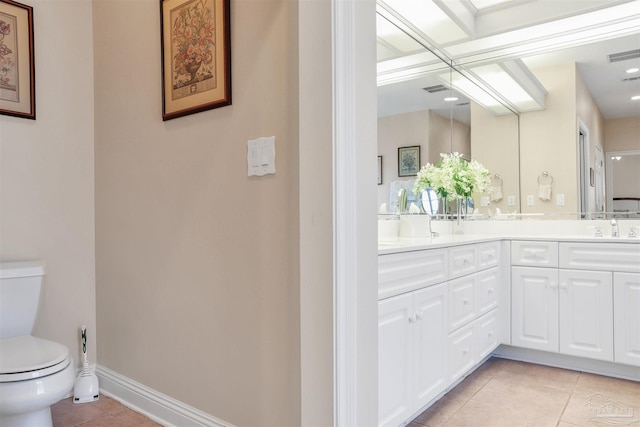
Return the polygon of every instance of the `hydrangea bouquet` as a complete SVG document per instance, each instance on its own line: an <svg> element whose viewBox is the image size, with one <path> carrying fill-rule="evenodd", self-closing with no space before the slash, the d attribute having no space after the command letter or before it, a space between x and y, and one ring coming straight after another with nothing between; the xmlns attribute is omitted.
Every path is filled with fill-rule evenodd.
<svg viewBox="0 0 640 427"><path fill-rule="evenodd" d="M484 166L475 160L469 161L462 158L462 154L456 152L454 153L445 153L441 154L442 159L436 165L428 163L418 172L414 187L414 193L419 194L425 189L429 187L433 188L436 193L443 198L453 198L460 199L469 197L474 192L483 192L487 191L490 185L490 173Z"/></svg>

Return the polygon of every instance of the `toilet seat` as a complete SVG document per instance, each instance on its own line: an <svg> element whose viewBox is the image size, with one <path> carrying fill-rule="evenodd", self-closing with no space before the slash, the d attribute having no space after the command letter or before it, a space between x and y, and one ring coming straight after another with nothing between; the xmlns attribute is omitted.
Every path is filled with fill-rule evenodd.
<svg viewBox="0 0 640 427"><path fill-rule="evenodd" d="M67 347L55 342L28 335L3 339L0 342L0 383L28 380L53 374L66 368L72 360Z"/></svg>

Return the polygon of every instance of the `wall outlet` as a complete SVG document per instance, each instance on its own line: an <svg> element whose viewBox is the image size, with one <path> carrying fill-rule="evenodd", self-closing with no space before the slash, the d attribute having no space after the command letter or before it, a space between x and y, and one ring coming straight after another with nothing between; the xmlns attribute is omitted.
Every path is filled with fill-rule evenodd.
<svg viewBox="0 0 640 427"><path fill-rule="evenodd" d="M515 206L515 201L516 199L514 195L509 195L507 199L507 203L509 207Z"/></svg>
<svg viewBox="0 0 640 427"><path fill-rule="evenodd" d="M532 195L527 195L526 199L527 203L527 206L533 206L534 204L534 196Z"/></svg>
<svg viewBox="0 0 640 427"><path fill-rule="evenodd" d="M482 196L481 199L480 203L481 207L486 207L490 205L490 200L488 196Z"/></svg>

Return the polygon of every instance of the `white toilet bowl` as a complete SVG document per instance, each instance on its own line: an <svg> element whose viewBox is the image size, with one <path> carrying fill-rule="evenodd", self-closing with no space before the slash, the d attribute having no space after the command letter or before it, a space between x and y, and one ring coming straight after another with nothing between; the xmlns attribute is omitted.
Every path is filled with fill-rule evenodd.
<svg viewBox="0 0 640 427"><path fill-rule="evenodd" d="M71 390L75 381L75 371L73 359L69 354L68 348L60 344L28 335L0 340L0 426L7 427L18 427L29 426L48 427L52 426L50 406L65 397Z"/></svg>
<svg viewBox="0 0 640 427"><path fill-rule="evenodd" d="M27 262L0 262L0 427L52 427L50 406L70 394L75 382L75 365L67 347L61 344L31 335L37 312L44 268L41 263Z"/></svg>

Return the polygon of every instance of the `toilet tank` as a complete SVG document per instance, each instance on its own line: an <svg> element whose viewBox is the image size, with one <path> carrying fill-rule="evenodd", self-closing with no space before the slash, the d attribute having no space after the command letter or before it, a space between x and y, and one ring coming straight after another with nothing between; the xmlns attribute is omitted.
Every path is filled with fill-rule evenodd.
<svg viewBox="0 0 640 427"><path fill-rule="evenodd" d="M38 311L42 281L45 272L43 263L34 261L0 261L0 339L31 334L33 329Z"/></svg>

